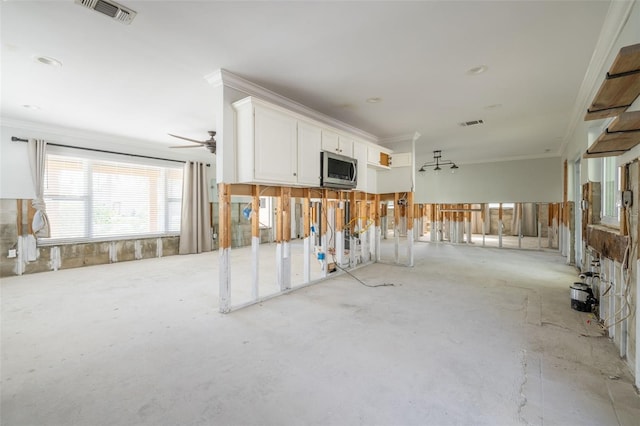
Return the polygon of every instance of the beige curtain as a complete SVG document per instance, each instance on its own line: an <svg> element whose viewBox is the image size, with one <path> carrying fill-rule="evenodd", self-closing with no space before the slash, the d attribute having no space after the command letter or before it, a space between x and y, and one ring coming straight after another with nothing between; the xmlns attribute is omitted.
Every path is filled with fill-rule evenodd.
<svg viewBox="0 0 640 426"><path fill-rule="evenodd" d="M212 250L212 244L209 211L208 191L206 171L206 164L195 162L186 162L184 167L183 184L179 254L188 254L206 252Z"/></svg>
<svg viewBox="0 0 640 426"><path fill-rule="evenodd" d="M42 140L28 139L28 149L29 161L35 193L35 199L32 200L32 206L36 211L32 223L32 229L34 236L39 237L46 238L50 236L50 227L48 217L46 213L46 207L43 196L44 194L44 181L46 162L46 141Z"/></svg>

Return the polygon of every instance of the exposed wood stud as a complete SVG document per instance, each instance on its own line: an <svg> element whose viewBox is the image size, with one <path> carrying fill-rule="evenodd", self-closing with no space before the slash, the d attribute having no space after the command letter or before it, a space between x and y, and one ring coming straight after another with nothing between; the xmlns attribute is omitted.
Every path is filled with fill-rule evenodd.
<svg viewBox="0 0 640 426"><path fill-rule="evenodd" d="M231 247L231 237L230 233L231 227L231 188L229 184L220 183L218 186L219 200L219 227L218 231L219 237L219 247L224 249Z"/></svg>

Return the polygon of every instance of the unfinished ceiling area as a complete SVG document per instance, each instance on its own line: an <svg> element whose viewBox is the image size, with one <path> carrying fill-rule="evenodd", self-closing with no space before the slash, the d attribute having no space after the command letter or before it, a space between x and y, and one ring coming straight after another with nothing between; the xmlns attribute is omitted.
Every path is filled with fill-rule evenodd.
<svg viewBox="0 0 640 426"><path fill-rule="evenodd" d="M83 129L168 146L174 144L167 132L203 140L215 126L212 89L204 77L221 68L367 132L384 141L420 132L417 156L439 148L458 162L558 156L570 125L581 86L609 8L610 1L310 2L156 2L124 0L120 3L138 13L128 25L69 1L52 2L10 1L1 2L2 118ZM36 59L43 56L60 60L61 66L45 65ZM482 125L460 126L474 120L484 120Z"/></svg>

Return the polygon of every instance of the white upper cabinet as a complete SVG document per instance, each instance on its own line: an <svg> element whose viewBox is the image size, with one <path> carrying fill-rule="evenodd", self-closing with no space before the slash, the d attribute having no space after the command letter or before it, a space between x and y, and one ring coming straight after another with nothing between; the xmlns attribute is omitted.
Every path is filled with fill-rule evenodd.
<svg viewBox="0 0 640 426"><path fill-rule="evenodd" d="M366 192L376 191L376 170L369 167L376 158L378 166L383 158L388 158L388 149L357 139L351 135L323 124L303 115L253 97L248 97L233 103L233 107L235 111L236 163L237 178L234 183L250 183L310 187L319 187L321 179L320 165L321 151L329 151L358 160L356 190Z"/></svg>
<svg viewBox="0 0 640 426"><path fill-rule="evenodd" d="M256 180L289 183L296 182L297 168L297 120L281 112L259 106L255 106L255 156L254 160Z"/></svg>
<svg viewBox="0 0 640 426"><path fill-rule="evenodd" d="M322 132L321 128L305 121L298 121L298 140L297 144L298 148L297 179L297 183L316 187L320 186L320 164L321 136Z"/></svg>
<svg viewBox="0 0 640 426"><path fill-rule="evenodd" d="M367 173L376 173L373 170L369 171L367 169L367 146L363 143L354 140L353 145L353 156L357 161L357 185L356 190L366 192L368 191L368 180Z"/></svg>
<svg viewBox="0 0 640 426"><path fill-rule="evenodd" d="M375 168L388 169L389 167L389 153L385 150L383 151L380 147L371 145L367 149L367 161L368 165Z"/></svg>
<svg viewBox="0 0 640 426"><path fill-rule="evenodd" d="M297 120L281 111L271 108L251 98L247 98L233 104L236 111L237 169L239 182L256 182L290 184L295 184L297 180Z"/></svg>
<svg viewBox="0 0 640 426"><path fill-rule="evenodd" d="M405 153L395 153L391 154L390 159L390 167L394 168L395 167L408 167L412 166L412 155L410 151Z"/></svg>
<svg viewBox="0 0 640 426"><path fill-rule="evenodd" d="M338 154L350 157L353 157L353 140L344 136L338 134L329 130L323 129L322 132L322 150L327 151L334 152Z"/></svg>

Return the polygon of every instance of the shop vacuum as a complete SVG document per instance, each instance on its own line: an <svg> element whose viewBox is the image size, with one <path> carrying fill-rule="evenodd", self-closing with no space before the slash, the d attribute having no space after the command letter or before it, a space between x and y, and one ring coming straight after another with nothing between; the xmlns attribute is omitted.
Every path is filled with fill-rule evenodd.
<svg viewBox="0 0 640 426"><path fill-rule="evenodd" d="M590 286L587 284L580 282L576 282L570 287L571 303L571 308L577 311L586 312L592 312L597 303L597 301Z"/></svg>

